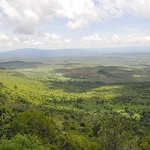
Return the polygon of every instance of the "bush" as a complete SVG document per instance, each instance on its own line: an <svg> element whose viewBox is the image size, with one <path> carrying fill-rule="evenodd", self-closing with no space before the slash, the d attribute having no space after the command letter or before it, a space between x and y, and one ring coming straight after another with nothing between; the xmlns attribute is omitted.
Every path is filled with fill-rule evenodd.
<svg viewBox="0 0 150 150"><path fill-rule="evenodd" d="M8 140L4 139L0 141L0 150L32 150L30 149L35 150L48 150L48 148L44 147L40 141L38 140L37 136L29 136L31 135L27 136L27 135L22 136L21 134L18 134L15 136L10 140Z"/></svg>
<svg viewBox="0 0 150 150"><path fill-rule="evenodd" d="M12 132L14 135L18 133L23 134L27 134L36 135L42 139L43 140L47 142L52 143L55 141L56 133L56 126L52 118L45 116L44 113L33 110L29 111L26 111L22 113L20 113L17 117L13 119L11 126Z"/></svg>

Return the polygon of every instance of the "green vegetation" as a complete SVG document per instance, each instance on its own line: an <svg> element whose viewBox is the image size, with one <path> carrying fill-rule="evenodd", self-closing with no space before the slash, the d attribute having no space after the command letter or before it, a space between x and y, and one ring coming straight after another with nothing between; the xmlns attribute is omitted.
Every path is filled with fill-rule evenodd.
<svg viewBox="0 0 150 150"><path fill-rule="evenodd" d="M15 61L15 66L9 62L6 68L4 64L0 68L0 138L0 150L31 150L29 149L36 150L150 150L150 69L148 65L139 65L139 59L133 58L128 59L134 61L131 66L126 66L119 64L119 66L112 65L102 66L94 64L94 63L89 66L86 61L84 63L63 63L67 61L61 60L62 64L58 63L53 65L47 64L32 62L24 63Z"/></svg>

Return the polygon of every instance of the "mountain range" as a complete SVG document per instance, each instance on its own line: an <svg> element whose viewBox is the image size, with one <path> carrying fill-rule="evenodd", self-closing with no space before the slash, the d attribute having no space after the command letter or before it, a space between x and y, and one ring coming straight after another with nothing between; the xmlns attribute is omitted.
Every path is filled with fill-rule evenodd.
<svg viewBox="0 0 150 150"><path fill-rule="evenodd" d="M15 50L7 51L0 52L0 62L10 61L14 61L31 60L29 61L34 60L43 59L55 57L69 57L73 56L74 57L90 56L94 55L95 56L104 54L108 55L108 54L112 55L115 54L134 55L139 55L146 54L150 55L150 47L125 47L121 48L108 48L90 49L57 49L49 50L30 48L19 49Z"/></svg>

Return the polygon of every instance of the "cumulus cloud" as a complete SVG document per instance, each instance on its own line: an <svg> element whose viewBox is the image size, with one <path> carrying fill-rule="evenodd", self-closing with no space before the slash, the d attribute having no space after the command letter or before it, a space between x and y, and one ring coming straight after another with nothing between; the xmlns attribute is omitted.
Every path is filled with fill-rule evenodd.
<svg viewBox="0 0 150 150"><path fill-rule="evenodd" d="M66 25L71 28L75 29L82 28L89 25L91 23L99 22L110 19L115 18L119 18L123 16L125 14L137 16L150 18L150 1L148 0L92 0L77 0L79 1L71 0L16 0L1 0L0 3L0 21L14 26L14 31L18 33L28 34L32 34L34 32L35 26L39 24L44 23L54 17L65 18L66 20Z"/></svg>
<svg viewBox="0 0 150 150"><path fill-rule="evenodd" d="M0 33L0 41L8 41L9 39L9 37L4 33Z"/></svg>
<svg viewBox="0 0 150 150"><path fill-rule="evenodd" d="M93 34L95 35L90 35L82 38L83 41L87 43L85 44L101 44L103 41L101 37L97 34Z"/></svg>
<svg viewBox="0 0 150 150"><path fill-rule="evenodd" d="M75 31L65 37L59 34L51 33L47 26L47 32L42 32L38 31L38 25L44 24L46 23L50 24L54 17L59 20L62 19L65 23L68 28L74 29L79 29L90 26L90 24L100 23L104 21L106 22L110 19L118 19L125 15L130 16L134 16L138 18L145 18L150 19L150 0L0 0L0 28L3 32L0 32L0 48L20 48L24 47L51 48L56 47L54 48L83 47L100 47L104 45L116 46L117 45L127 45L131 46L140 45L150 45L150 36L143 34L139 31L133 32L139 34L119 34L124 32L101 34L97 34L101 32L96 29L93 31L97 33L82 37L81 39L75 37L71 37ZM89 34L93 32L91 28L90 28ZM9 31L13 29L13 34ZM60 32L65 34L65 31ZM3 31L3 29L6 25L6 27ZM5 34L4 31L8 31ZM128 33L134 33L129 31ZM79 35L81 36L83 32Z"/></svg>
<svg viewBox="0 0 150 150"><path fill-rule="evenodd" d="M150 8L149 10L150 6L150 1L148 0L116 0L116 6L125 14L133 15L136 16L141 17L150 18Z"/></svg>
<svg viewBox="0 0 150 150"><path fill-rule="evenodd" d="M52 0L30 0L1 0L0 3L0 11L2 15L1 20L3 19L3 21L10 24L15 26L15 32L21 33L32 34L34 30L35 25L37 25L46 21L51 18L57 14L57 10L59 9L59 5L58 1Z"/></svg>
<svg viewBox="0 0 150 150"><path fill-rule="evenodd" d="M96 6L94 2L95 1L87 0L74 1L72 0L66 0L66 3L62 2L62 10L60 11L60 15L61 15L71 20L69 22L68 20L67 26L74 29L81 28L82 28L88 25L89 23L101 21L101 19L103 19L105 15L105 12L101 9ZM67 2L67 6L66 4Z"/></svg>
<svg viewBox="0 0 150 150"><path fill-rule="evenodd" d="M71 47L78 48L98 48L107 46L111 47L122 46L150 46L150 37L149 35L139 34L117 34L109 33L102 35L100 35L96 33L92 35L85 36L79 39L74 40L63 37L57 34L44 32L37 32L33 35L20 34L16 34L9 36L3 33L0 33L0 48L3 49L14 49L30 47L39 48L45 48L49 49L56 48L73 48Z"/></svg>
<svg viewBox="0 0 150 150"><path fill-rule="evenodd" d="M137 45L141 46L143 45L150 46L150 36L141 34L116 34L108 33L106 34L101 36L97 34L86 36L87 37L82 37L81 42L85 44L85 45L89 45L93 46L100 47L104 45L117 46L137 46Z"/></svg>
<svg viewBox="0 0 150 150"><path fill-rule="evenodd" d="M9 41L10 38L4 33L0 33L0 48L3 47L1 48L5 48L5 45L8 45Z"/></svg>
<svg viewBox="0 0 150 150"><path fill-rule="evenodd" d="M93 1L89 0L73 1L75 0L64 0L66 1L60 0L59 1L53 0L42 0L44 1L38 0L21 0L23 1L17 0L1 0L0 3L0 7L2 14L3 12L3 17L7 23L13 24L15 27L15 32L22 33L32 34L34 30L35 25L39 24L51 19L53 17L57 17L68 18L67 26L75 29L77 28L81 28L85 26L90 22L94 22L100 20L100 15L103 16L102 14L103 12L94 5Z"/></svg>
<svg viewBox="0 0 150 150"><path fill-rule="evenodd" d="M26 47L24 48L28 47L43 48L50 48L48 49L55 48L60 48L69 46L71 42L71 39L68 39L57 34L44 32L36 32L36 33L32 35L22 34L14 34L8 37L6 34L2 33L0 33L0 48L3 49L16 49Z"/></svg>
<svg viewBox="0 0 150 150"><path fill-rule="evenodd" d="M60 44L62 40L63 43L63 40L61 36L56 34L44 32L38 32L33 35L20 35L16 36L18 37L20 43L22 43L22 42L26 45L28 45L28 47L37 46L45 46L43 45L53 46L53 44Z"/></svg>
<svg viewBox="0 0 150 150"><path fill-rule="evenodd" d="M65 41L64 39L65 43L71 43L72 40L70 39L65 39Z"/></svg>

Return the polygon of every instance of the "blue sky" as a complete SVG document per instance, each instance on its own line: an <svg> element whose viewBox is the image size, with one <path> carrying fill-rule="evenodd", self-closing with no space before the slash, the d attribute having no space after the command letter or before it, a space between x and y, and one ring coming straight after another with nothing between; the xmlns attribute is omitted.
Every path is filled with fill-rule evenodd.
<svg viewBox="0 0 150 150"><path fill-rule="evenodd" d="M15 49L26 48L32 47L35 48L43 48L47 49L60 48L93 48L110 47L143 46L150 46L150 0L82 0L24 0L0 0L0 51Z"/></svg>

